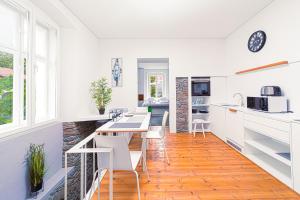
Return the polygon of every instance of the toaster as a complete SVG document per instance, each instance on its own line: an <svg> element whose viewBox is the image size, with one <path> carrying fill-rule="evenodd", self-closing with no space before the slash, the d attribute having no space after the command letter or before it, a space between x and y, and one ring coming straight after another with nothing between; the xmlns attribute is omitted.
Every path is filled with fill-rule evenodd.
<svg viewBox="0 0 300 200"><path fill-rule="evenodd" d="M278 86L263 86L261 89L261 96L280 96L282 95L281 90L282 89Z"/></svg>

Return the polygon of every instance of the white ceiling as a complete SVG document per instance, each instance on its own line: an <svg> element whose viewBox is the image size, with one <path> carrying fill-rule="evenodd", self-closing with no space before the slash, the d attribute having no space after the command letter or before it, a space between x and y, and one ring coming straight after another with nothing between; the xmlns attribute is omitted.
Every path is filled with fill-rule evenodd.
<svg viewBox="0 0 300 200"><path fill-rule="evenodd" d="M102 38L222 38L226 37L237 28L259 12L265 7L270 4L273 0L61 0L97 37Z"/></svg>

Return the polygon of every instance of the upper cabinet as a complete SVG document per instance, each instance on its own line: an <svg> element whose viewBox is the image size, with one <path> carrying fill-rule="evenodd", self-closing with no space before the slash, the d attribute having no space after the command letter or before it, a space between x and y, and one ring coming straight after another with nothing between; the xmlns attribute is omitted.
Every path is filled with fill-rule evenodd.
<svg viewBox="0 0 300 200"><path fill-rule="evenodd" d="M225 77L212 77L210 78L211 82L211 95L210 102L213 103L222 103L227 102L227 78Z"/></svg>

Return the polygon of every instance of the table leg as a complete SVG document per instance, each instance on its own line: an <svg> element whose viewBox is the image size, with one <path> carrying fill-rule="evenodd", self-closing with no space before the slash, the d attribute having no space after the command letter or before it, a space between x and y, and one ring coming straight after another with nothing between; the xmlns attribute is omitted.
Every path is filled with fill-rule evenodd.
<svg viewBox="0 0 300 200"><path fill-rule="evenodd" d="M67 159L67 155L69 154L65 153L65 180L64 187L65 185L64 190L64 199L67 200L67 195L68 197L67 190L67 186L68 174Z"/></svg>
<svg viewBox="0 0 300 200"><path fill-rule="evenodd" d="M81 168L80 177L81 175L80 182L81 187L80 194L81 200L83 200L84 196L84 153L81 153Z"/></svg>
<svg viewBox="0 0 300 200"><path fill-rule="evenodd" d="M113 152L114 151L110 152L110 160L109 169L110 167L109 171L109 175L110 179L109 184L109 199L112 200L113 200Z"/></svg>
<svg viewBox="0 0 300 200"><path fill-rule="evenodd" d="M146 171L146 165L145 167L146 161L146 154L147 144L147 140L145 136L142 138L142 148L143 162L143 171Z"/></svg>

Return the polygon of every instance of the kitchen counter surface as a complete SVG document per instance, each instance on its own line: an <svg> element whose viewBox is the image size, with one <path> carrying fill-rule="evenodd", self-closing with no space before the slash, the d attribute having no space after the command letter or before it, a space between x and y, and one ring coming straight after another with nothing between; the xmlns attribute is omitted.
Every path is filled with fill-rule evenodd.
<svg viewBox="0 0 300 200"><path fill-rule="evenodd" d="M239 106L231 106L230 104L220 103L212 103L211 105L222 107L225 108L223 109L229 108L240 111L244 113L260 116L270 118L272 119L290 123L299 123L300 125L300 118L299 114L298 116L293 113L271 113L260 111L258 111L254 110Z"/></svg>

